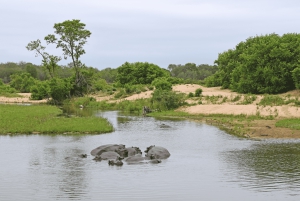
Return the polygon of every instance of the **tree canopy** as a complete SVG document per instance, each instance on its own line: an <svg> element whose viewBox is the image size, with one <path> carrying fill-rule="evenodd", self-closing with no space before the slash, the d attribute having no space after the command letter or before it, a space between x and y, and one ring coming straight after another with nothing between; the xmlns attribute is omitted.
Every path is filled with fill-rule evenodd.
<svg viewBox="0 0 300 201"><path fill-rule="evenodd" d="M169 71L165 70L154 64L145 62L139 62L133 63L125 62L123 65L117 68L118 73L117 76L117 80L121 85L128 84L151 84L156 78L163 77L169 77L170 75Z"/></svg>
<svg viewBox="0 0 300 201"><path fill-rule="evenodd" d="M31 41L26 47L29 51L34 51L38 57L38 55L42 56L42 64L48 72L51 78L56 80L51 81L52 86L51 89L53 90L59 89L53 85L58 84L61 86L65 85L66 87L60 87L60 89L68 90L59 94L63 94L64 98L72 96L82 96L89 91L91 80L91 76L90 72L86 66L81 62L80 57L86 52L83 48L91 34L90 31L85 29L85 24L77 20L67 20L61 23L56 23L54 26L55 31L53 32L56 34L51 34L47 35L44 39L47 44L55 44L56 48L60 48L62 51L64 59L71 58L71 65L69 65L75 72L72 79L68 79L66 75L61 81L57 77L57 69L59 69L58 61L62 60L60 56L55 56L50 54L45 51L46 47L42 45L41 41L39 39L35 41ZM34 74L34 71L30 68L28 68L29 73ZM53 100L55 98L52 93L51 92ZM36 87L35 91L38 91L38 87ZM67 84L68 81L73 83ZM61 101L61 96L58 101Z"/></svg>
<svg viewBox="0 0 300 201"><path fill-rule="evenodd" d="M295 33L289 33L281 36L274 34L252 37L249 38L245 41L239 43L235 48L219 54L218 59L214 62L219 66L217 71L213 76L206 78L206 84L209 86L221 86L224 88L228 88L241 93L267 93L271 94L285 92L296 88L296 75L294 75L300 71L294 70L300 68L300 35Z"/></svg>

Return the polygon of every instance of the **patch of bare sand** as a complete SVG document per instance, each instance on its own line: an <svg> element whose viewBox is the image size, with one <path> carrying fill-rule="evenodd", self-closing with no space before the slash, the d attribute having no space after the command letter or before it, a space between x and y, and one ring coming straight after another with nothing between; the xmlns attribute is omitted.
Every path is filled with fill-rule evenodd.
<svg viewBox="0 0 300 201"><path fill-rule="evenodd" d="M299 118L300 116L300 111L298 107L283 105L285 106L277 106L269 107L271 106L263 107L259 107L256 105L238 105L216 104L207 104L205 105L197 105L178 109L180 110L178 111L184 111L193 114L226 114L231 115L229 114L237 115L242 114L249 115L253 115L270 116L270 115L281 118L281 117L286 118L292 118L294 117Z"/></svg>
<svg viewBox="0 0 300 201"><path fill-rule="evenodd" d="M46 100L32 100L30 99L31 93L17 93L22 97L2 97L1 95L0 100L0 104L1 102L4 103L44 103L48 101Z"/></svg>

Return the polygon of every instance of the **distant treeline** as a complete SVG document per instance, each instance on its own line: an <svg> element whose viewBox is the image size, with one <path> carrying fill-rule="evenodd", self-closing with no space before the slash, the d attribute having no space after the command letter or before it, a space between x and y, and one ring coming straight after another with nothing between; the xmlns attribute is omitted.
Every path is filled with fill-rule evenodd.
<svg viewBox="0 0 300 201"><path fill-rule="evenodd" d="M38 65L34 65L34 64L21 61L22 62L16 63L10 62L4 63L0 63L0 80L1 78L4 83L9 83L11 80L11 75L15 74L28 73L34 78L42 81L48 79L49 77L47 73L43 67ZM57 76L61 78L65 78L69 77L73 74L72 73L71 69L67 66L60 66L57 70Z"/></svg>
<svg viewBox="0 0 300 201"><path fill-rule="evenodd" d="M188 63L184 65L178 64L180 65L170 64L168 67L168 69L173 77L181 78L185 80L192 80L194 81L199 80L203 80L207 77L213 75L218 69L219 68L215 65L201 64L197 66L195 63Z"/></svg>
<svg viewBox="0 0 300 201"><path fill-rule="evenodd" d="M178 64L179 65L170 64L167 71L169 71L172 77L181 78L185 82L197 83L199 80L203 80L207 77L214 74L218 70L217 66L213 66L206 64L197 65L193 63L188 63L184 65ZM46 69L39 65L34 64L21 61L22 62L16 63L10 62L4 63L0 63L0 79L2 79L3 83L9 83L11 80L11 75L15 74L28 73L34 78L41 81L49 79L50 77ZM107 83L115 83L118 73L118 69L124 66L126 63L116 69L112 68L107 68L100 70L96 68L90 67L88 68L98 75L97 77L106 80ZM69 64L65 66L59 66L56 70L56 77L61 78L67 78L73 76L72 68ZM143 67L146 69L152 67L153 63L152 65ZM143 70L144 73L147 74L147 70Z"/></svg>

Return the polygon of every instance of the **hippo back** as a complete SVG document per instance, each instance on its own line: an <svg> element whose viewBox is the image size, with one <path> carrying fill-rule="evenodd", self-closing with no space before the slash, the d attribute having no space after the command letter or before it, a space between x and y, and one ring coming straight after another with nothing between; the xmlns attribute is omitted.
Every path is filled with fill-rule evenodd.
<svg viewBox="0 0 300 201"><path fill-rule="evenodd" d="M152 146L147 152L146 158L147 157L151 157L151 155L156 159L165 159L170 157L170 153L169 152L166 148L158 146Z"/></svg>
<svg viewBox="0 0 300 201"><path fill-rule="evenodd" d="M109 151L107 152L103 152L100 156L102 160L107 160L116 159L121 156L117 153L113 151Z"/></svg>
<svg viewBox="0 0 300 201"><path fill-rule="evenodd" d="M124 161L126 161L128 163L136 163L143 162L145 160L145 156L144 158L141 154L136 154L138 155L130 156L124 159Z"/></svg>
<svg viewBox="0 0 300 201"><path fill-rule="evenodd" d="M92 150L91 153L92 156L100 155L104 152L111 151L115 151L119 149L125 148L125 145L119 144L120 145L116 144L108 144L106 145L102 145Z"/></svg>

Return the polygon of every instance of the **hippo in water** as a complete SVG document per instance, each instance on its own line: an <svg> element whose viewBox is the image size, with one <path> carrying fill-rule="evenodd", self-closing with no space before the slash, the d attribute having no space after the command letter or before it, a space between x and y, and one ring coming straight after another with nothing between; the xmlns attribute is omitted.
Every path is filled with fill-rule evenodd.
<svg viewBox="0 0 300 201"><path fill-rule="evenodd" d="M147 157L151 159L166 159L170 157L170 153L169 152L166 148L158 146L152 145L148 147L147 147L146 151L145 149L146 157Z"/></svg>
<svg viewBox="0 0 300 201"><path fill-rule="evenodd" d="M119 144L120 145L116 144L109 144L105 145L102 145L92 150L91 153L92 156L100 155L104 152L113 151L121 150L125 149L125 145Z"/></svg>
<svg viewBox="0 0 300 201"><path fill-rule="evenodd" d="M122 166L123 164L123 162L121 160L117 159L113 160L109 160L108 163L110 165L114 166L114 165L118 166Z"/></svg>

